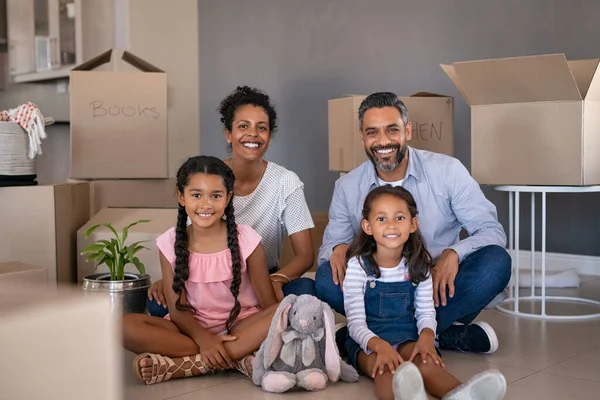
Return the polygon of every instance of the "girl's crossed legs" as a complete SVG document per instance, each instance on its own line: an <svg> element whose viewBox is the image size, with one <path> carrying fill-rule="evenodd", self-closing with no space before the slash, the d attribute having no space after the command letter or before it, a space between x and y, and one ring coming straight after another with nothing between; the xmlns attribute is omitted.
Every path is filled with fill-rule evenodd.
<svg viewBox="0 0 600 400"><path fill-rule="evenodd" d="M434 397L441 398L453 389L462 384L444 368L440 365L436 365L430 357L425 364L418 353L413 361L420 371L423 378L426 391ZM377 374L374 379L376 395L379 400L394 400L393 385L392 386L393 374L387 367L382 375ZM371 376L377 357L377 353L372 353L368 355L361 350L358 355L358 366L362 373ZM397 350L404 361L408 361L417 342L408 342L399 346Z"/></svg>
<svg viewBox="0 0 600 400"><path fill-rule="evenodd" d="M143 314L128 314L123 317L124 344L125 348L137 354L151 353L172 358L174 372L170 379L181 378L185 376L184 364L194 364L186 368L194 375L205 374L204 361L198 361L198 366L192 357L200 353L197 344L189 337L181 333L173 322L159 317L154 317ZM236 340L223 342L224 347L232 361L238 361L258 350L260 346L267 336L270 325L278 304L268 308L239 321L232 329L231 335L236 337ZM155 366L151 357L147 356L140 359L135 368L140 368L140 374L145 382L149 383L152 378L153 374L162 374L172 367L168 364L161 366ZM156 371L155 367L163 370Z"/></svg>

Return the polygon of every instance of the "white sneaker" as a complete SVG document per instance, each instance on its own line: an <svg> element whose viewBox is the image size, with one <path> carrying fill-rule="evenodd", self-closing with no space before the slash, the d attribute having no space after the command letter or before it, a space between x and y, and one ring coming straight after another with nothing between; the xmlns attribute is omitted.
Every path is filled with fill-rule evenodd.
<svg viewBox="0 0 600 400"><path fill-rule="evenodd" d="M428 397L424 387L424 383L420 371L414 363L406 361L401 364L396 370L393 377L393 391L395 400L428 400Z"/></svg>
<svg viewBox="0 0 600 400"><path fill-rule="evenodd" d="M505 378L502 373L496 370L488 370L474 376L466 382L450 392L443 397L443 400L500 400L504 398L507 388L507 383Z"/></svg>

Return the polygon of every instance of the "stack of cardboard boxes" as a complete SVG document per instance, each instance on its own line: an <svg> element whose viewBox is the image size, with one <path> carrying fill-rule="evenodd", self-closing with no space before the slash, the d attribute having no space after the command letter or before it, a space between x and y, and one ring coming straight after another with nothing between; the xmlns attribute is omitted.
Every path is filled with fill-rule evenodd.
<svg viewBox="0 0 600 400"><path fill-rule="evenodd" d="M137 225L130 230L129 241L148 240L145 244L149 249L140 252L139 257L146 267L146 272L155 280L161 277L158 253L154 242L156 237L175 224L177 204L174 175L169 169L169 142L167 90L167 74L157 67L127 51L123 52L112 70L97 70L101 66L111 62L118 52L110 50L71 71L71 179L88 181L90 188L90 217L77 230L77 281L81 282L84 277L95 272L95 264L79 254L86 246L99 239L111 239L113 234L108 228L100 227L87 239L84 234L91 226L110 222L119 232L124 227L143 218L151 222ZM127 272L138 272L133 265L127 268ZM126 71L124 63L137 69Z"/></svg>
<svg viewBox="0 0 600 400"><path fill-rule="evenodd" d="M179 153L170 152L171 132L167 116L172 114L167 101L167 92L174 91L167 81L167 73L128 51L120 52L110 50L73 69L70 76L71 154L71 179L65 183L24 187L0 187L0 218L3 222L3 228L0 232L0 262L19 262L47 268L48 282L52 285L81 283L83 277L94 272L94 264L88 263L79 254L83 247L100 238L109 238L111 232L105 228L98 229L91 238L85 238L85 232L91 225L109 222L119 229L140 219L150 219L151 223L138 225L131 230L130 238L144 237L151 249L139 254L153 280L160 276L159 258L153 244L155 237L175 224L176 218L175 174L177 165L186 158L197 154L198 148L191 147L179 148ZM186 133L194 138L188 142L199 143L199 132L192 131Z"/></svg>

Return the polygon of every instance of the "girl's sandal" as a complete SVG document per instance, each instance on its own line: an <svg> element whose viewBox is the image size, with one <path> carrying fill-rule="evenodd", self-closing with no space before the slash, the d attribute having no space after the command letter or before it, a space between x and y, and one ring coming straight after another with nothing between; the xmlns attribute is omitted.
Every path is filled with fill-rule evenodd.
<svg viewBox="0 0 600 400"><path fill-rule="evenodd" d="M170 380L175 373L180 370L184 372L184 377L190 377L194 375L192 371L195 367L199 372L197 375L202 375L214 371L204 363L200 354L193 356L193 359L187 356L181 358L182 362L178 365L170 358L159 354L149 353L141 353L135 359L133 365L134 372L137 378L148 385L164 382ZM145 358L151 358L152 375L149 381L144 380L141 372L140 361Z"/></svg>
<svg viewBox="0 0 600 400"><path fill-rule="evenodd" d="M244 374L248 378L252 379L253 371L253 364L255 357L254 353L246 356L240 360L233 362L233 368L238 371Z"/></svg>

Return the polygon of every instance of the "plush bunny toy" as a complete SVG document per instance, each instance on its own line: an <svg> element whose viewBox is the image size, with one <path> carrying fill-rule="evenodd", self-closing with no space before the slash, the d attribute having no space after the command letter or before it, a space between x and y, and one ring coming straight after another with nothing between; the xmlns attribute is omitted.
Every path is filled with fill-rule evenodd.
<svg viewBox="0 0 600 400"><path fill-rule="evenodd" d="M254 360L253 382L267 392L282 393L296 386L312 391L324 389L329 381L335 382L340 379L346 382L356 382L359 376L356 370L340 359L334 336L334 316L330 306L311 295L287 295L280 304L271 323L268 335L258 351Z"/></svg>

